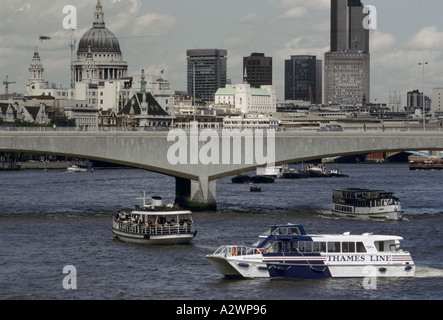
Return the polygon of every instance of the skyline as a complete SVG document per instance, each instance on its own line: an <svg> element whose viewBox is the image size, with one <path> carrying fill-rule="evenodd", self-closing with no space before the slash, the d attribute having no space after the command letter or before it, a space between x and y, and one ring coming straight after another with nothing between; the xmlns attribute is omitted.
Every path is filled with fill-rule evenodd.
<svg viewBox="0 0 443 320"><path fill-rule="evenodd" d="M118 37L123 55L129 66L128 75L140 74L142 68L149 74L160 74L160 70L165 70L164 77L175 91L186 91L186 49L228 49L228 78L234 83L241 83L243 58L254 52L260 52L273 58L273 83L280 101L284 100L284 61L292 55L315 55L324 62L324 54L330 50L330 0L271 0L213 1L193 0L179 6L173 1L102 0L106 26ZM435 0L414 1L410 0L371 0L362 3L377 7L378 30L370 30L371 62L371 101L389 103L389 91L401 91L402 105L406 105L406 92L418 89L422 92L422 69L418 62L429 62L425 69L425 94L431 96L432 87L443 87L443 25L438 16L443 4ZM63 29L62 22L65 16L62 11L64 6L73 5L77 8L78 28L74 33L77 42L86 31L91 28L96 0L60 1L39 0L38 3L24 0L6 2L0 16L0 81L4 81L8 74L9 80L18 82L10 86L9 92L24 93L29 75L28 69L37 45L45 68L44 78L50 83L60 83L67 88L70 81L70 51L69 44L71 32ZM40 35L51 36L51 40L42 42L37 39ZM0 91L4 94L4 85Z"/></svg>

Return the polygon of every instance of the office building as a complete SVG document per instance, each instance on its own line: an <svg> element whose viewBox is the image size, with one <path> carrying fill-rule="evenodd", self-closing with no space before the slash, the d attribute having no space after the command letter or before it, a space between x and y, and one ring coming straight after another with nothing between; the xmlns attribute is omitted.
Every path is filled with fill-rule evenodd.
<svg viewBox="0 0 443 320"><path fill-rule="evenodd" d="M353 51L340 53L330 52L325 54L325 103L330 104L349 105L358 106L370 101L370 57L368 53L361 53Z"/></svg>
<svg viewBox="0 0 443 320"><path fill-rule="evenodd" d="M325 103L332 104L347 105L351 105L355 106L370 102L370 64L369 41L369 29L365 29L363 23L366 16L363 12L364 6L360 0L331 0L331 51L325 54Z"/></svg>
<svg viewBox="0 0 443 320"><path fill-rule="evenodd" d="M411 114L414 113L418 112L419 114L423 113L423 103L425 107L425 112L429 111L431 108L431 100L428 96L424 96L423 92L422 92L417 89L412 91L407 92L407 101L406 112ZM436 98L436 102L438 101Z"/></svg>
<svg viewBox="0 0 443 320"><path fill-rule="evenodd" d="M331 0L331 52L342 52L351 49L356 49L361 52L369 53L369 29L364 29L363 22L366 16L363 11L364 6L360 0Z"/></svg>
<svg viewBox="0 0 443 320"><path fill-rule="evenodd" d="M317 60L316 56L302 55L293 55L289 60L285 60L285 100L296 100L307 101L313 104L322 104L322 60Z"/></svg>
<svg viewBox="0 0 443 320"><path fill-rule="evenodd" d="M434 88L432 92L431 109L433 116L436 116L437 113L440 114L443 112L443 88Z"/></svg>
<svg viewBox="0 0 443 320"><path fill-rule="evenodd" d="M272 74L273 70L272 57L267 57L262 53L252 53L251 56L243 58L243 78L244 82L250 84L254 88L259 88L263 85L272 85Z"/></svg>
<svg viewBox="0 0 443 320"><path fill-rule="evenodd" d="M209 102L213 102L216 91L220 88L224 88L227 82L227 50L221 49L197 49L193 50L187 50L187 92L193 96L194 90L194 78L195 80L195 94L199 96L204 101Z"/></svg>

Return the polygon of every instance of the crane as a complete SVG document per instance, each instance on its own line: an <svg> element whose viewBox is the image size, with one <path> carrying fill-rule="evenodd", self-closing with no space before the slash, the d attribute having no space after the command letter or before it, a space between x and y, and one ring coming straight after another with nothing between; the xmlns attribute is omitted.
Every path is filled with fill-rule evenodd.
<svg viewBox="0 0 443 320"><path fill-rule="evenodd" d="M5 99L8 100L9 92L8 93L9 86L10 84L14 84L17 82L12 82L8 81L8 74L6 77L6 81L3 81L3 85L5 86L5 97L6 95Z"/></svg>

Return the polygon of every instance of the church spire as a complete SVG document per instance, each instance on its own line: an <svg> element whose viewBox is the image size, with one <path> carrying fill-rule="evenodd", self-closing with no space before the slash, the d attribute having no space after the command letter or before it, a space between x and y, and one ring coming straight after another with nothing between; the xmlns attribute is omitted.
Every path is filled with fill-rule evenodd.
<svg viewBox="0 0 443 320"><path fill-rule="evenodd" d="M39 55L38 48L39 47L35 47L35 50L32 62L31 63L29 68L30 76L30 81L33 80L43 80L43 76L44 68Z"/></svg>
<svg viewBox="0 0 443 320"><path fill-rule="evenodd" d="M96 9L94 13L94 20L93 27L100 27L104 28L105 26L103 8L101 2L98 0L97 2Z"/></svg>

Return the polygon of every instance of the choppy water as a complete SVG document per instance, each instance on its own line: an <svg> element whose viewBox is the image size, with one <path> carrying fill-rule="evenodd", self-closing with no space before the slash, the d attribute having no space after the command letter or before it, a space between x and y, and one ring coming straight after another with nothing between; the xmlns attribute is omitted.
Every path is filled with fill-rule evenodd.
<svg viewBox="0 0 443 320"><path fill-rule="evenodd" d="M115 239L111 231L113 211L119 209L129 209L142 201L137 199L145 189L149 195L162 195L165 202L173 202L176 182L173 178L141 170L96 170L92 173L67 174L64 170L0 172L0 299L72 299L227 300L274 300L353 299L438 300L443 298L442 226L443 220L443 172L409 171L406 164L348 165L338 166L351 177L338 179L278 180L274 184L262 185L262 193L251 193L248 185L233 185L228 178L217 181L218 212L194 213L198 233L192 244L175 246L146 246L123 243ZM227 280L205 259L205 255L212 252L221 244L239 244L250 245L268 225L287 222L303 224L308 233L365 233L392 234L404 237L402 249L410 251L417 266L416 278L410 279L376 279L376 289L368 290L364 288L362 279L298 280L294 279L250 280ZM402 201L406 220L398 222L363 221L333 217L330 212L333 187L357 187L393 190ZM73 264L77 271L77 290L63 289L63 267Z"/></svg>

